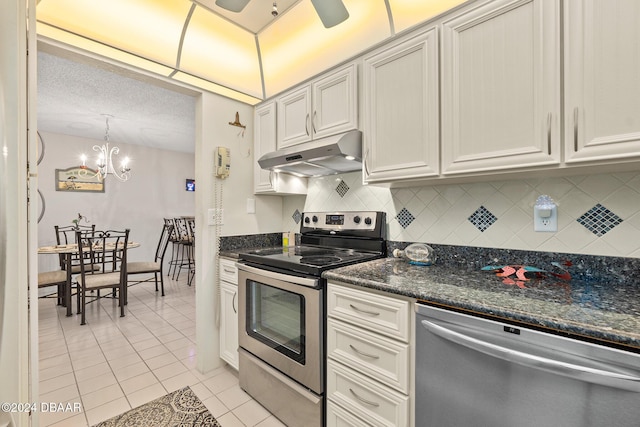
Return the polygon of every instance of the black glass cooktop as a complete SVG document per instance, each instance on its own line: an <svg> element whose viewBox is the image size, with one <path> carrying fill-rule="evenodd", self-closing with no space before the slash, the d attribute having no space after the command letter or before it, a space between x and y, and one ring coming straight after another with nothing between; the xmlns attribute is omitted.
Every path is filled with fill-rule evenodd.
<svg viewBox="0 0 640 427"><path fill-rule="evenodd" d="M309 246L293 246L286 248L273 248L256 250L240 254L240 260L263 266L272 267L287 270L291 270L315 275L319 275L326 270L378 258L383 254L376 252L370 252L345 249L332 248Z"/></svg>

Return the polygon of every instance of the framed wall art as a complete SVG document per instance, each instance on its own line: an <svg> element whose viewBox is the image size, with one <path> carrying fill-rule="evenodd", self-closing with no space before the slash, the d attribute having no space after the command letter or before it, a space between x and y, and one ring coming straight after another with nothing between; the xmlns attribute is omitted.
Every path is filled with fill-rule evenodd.
<svg viewBox="0 0 640 427"><path fill-rule="evenodd" d="M56 185L56 191L77 192L105 192L105 183L98 171L90 168L79 166L75 166L65 169L56 169L55 173Z"/></svg>

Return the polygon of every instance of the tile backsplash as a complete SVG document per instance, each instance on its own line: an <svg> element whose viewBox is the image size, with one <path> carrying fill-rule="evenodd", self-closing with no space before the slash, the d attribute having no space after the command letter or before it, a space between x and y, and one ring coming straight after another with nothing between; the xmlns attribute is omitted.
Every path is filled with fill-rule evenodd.
<svg viewBox="0 0 640 427"><path fill-rule="evenodd" d="M456 184L436 185L394 189L362 184L360 172L308 179L308 195L284 197L284 230L299 231L299 213L307 211L350 210L380 210L387 212L388 240L453 245L629 257L640 258L640 173L624 173ZM558 204L558 232L533 232L533 207L539 195L548 195Z"/></svg>

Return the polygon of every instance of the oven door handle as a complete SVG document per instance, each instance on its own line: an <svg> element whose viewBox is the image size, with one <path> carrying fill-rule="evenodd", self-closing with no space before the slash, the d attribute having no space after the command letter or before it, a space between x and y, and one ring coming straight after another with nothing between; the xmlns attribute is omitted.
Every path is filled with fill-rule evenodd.
<svg viewBox="0 0 640 427"><path fill-rule="evenodd" d="M299 277L297 276L284 274L254 267L239 263L238 268L239 270L269 278L282 281L301 285L307 287L314 288L318 286L319 280L316 278Z"/></svg>

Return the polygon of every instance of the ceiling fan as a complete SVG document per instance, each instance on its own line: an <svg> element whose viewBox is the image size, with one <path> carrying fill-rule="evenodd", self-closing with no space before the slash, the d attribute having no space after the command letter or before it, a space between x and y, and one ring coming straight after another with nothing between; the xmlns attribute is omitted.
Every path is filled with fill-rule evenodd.
<svg viewBox="0 0 640 427"><path fill-rule="evenodd" d="M330 28L344 21L349 17L349 13L341 0L310 0L313 5L325 28ZM220 7L230 11L238 13L243 10L250 0L216 0L215 4Z"/></svg>

